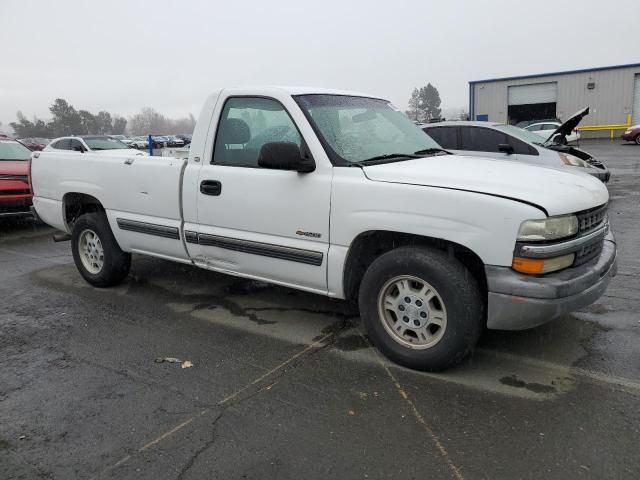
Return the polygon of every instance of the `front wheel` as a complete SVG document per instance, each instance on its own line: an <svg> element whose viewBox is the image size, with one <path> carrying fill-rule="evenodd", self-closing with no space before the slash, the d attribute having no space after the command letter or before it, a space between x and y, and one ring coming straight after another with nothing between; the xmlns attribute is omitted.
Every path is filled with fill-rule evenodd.
<svg viewBox="0 0 640 480"><path fill-rule="evenodd" d="M129 273L131 262L131 255L121 250L111 230L105 214L101 212L94 212L81 215L73 226L72 235L72 252L75 264L80 273L87 282L96 287L107 287L119 284Z"/></svg>
<svg viewBox="0 0 640 480"><path fill-rule="evenodd" d="M636 135L635 142L636 144L640 145L640 135L638 135L637 137Z"/></svg>
<svg viewBox="0 0 640 480"><path fill-rule="evenodd" d="M376 346L390 359L409 368L430 371L443 370L459 363L472 352L482 331L484 319L484 306L480 290L474 277L459 261L436 249L417 247L402 247L382 255L373 262L364 275L359 292L359 303L361 315L368 334Z"/></svg>

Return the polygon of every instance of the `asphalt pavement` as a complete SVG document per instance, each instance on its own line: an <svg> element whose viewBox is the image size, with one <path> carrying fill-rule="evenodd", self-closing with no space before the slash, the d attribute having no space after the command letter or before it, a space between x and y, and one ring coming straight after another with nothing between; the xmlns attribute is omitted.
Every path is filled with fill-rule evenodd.
<svg viewBox="0 0 640 480"><path fill-rule="evenodd" d="M609 217L619 245L619 272L603 298L588 308L538 328L521 332L486 331L474 356L456 369L437 374L418 373L392 364L375 351L361 331L358 315L343 302L146 257L136 257L127 282L113 289L94 289L84 282L74 267L68 242L53 243L50 229L28 222L0 222L0 479L387 479L505 479L640 478L640 260L635 250L640 243L640 146L583 141L583 147L608 163L611 170Z"/></svg>

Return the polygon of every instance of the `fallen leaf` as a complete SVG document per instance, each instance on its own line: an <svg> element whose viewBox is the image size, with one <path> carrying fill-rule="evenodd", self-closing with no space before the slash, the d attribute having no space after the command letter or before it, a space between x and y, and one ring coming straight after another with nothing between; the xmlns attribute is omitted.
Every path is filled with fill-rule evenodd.
<svg viewBox="0 0 640 480"><path fill-rule="evenodd" d="M157 363L161 363L165 362L170 363L182 363L182 360L179 359L174 357L158 357L160 358L156 358L155 361Z"/></svg>
<svg viewBox="0 0 640 480"><path fill-rule="evenodd" d="M181 367L182 369L189 368L193 367L193 363L191 361L185 360L187 361L182 362Z"/></svg>
<svg viewBox="0 0 640 480"><path fill-rule="evenodd" d="M349 410L348 413L349 416L353 416L355 415L355 411L351 410Z"/></svg>

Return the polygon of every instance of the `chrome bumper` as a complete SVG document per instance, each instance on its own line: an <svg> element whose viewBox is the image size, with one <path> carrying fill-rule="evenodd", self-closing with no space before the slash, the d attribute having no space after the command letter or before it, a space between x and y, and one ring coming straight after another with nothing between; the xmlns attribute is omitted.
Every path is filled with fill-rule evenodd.
<svg viewBox="0 0 640 480"><path fill-rule="evenodd" d="M491 329L512 330L521 330L537 326L593 303L605 292L611 278L617 274L616 247L614 236L609 232L605 238L603 248L598 258L580 266L563 270L559 272L539 277L519 273L508 267L486 266L485 270L487 278L488 292L488 308L487 327Z"/></svg>

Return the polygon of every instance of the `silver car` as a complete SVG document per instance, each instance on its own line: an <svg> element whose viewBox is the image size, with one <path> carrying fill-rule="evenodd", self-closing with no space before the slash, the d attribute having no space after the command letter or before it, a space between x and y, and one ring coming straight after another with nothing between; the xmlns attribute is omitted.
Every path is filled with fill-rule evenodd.
<svg viewBox="0 0 640 480"><path fill-rule="evenodd" d="M533 133L514 126L494 122L478 121L456 121L421 125L422 129L432 138L445 149L458 154L490 157L504 160L521 161L532 164L558 168L568 168L590 174L605 182L609 180L610 174L607 168L600 162L591 162L579 157L584 155L589 156L586 152L565 147L555 150L545 145L545 140Z"/></svg>

